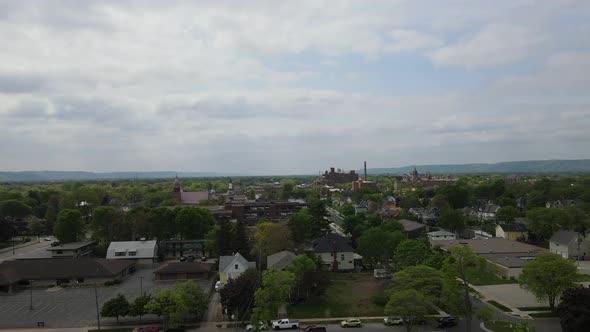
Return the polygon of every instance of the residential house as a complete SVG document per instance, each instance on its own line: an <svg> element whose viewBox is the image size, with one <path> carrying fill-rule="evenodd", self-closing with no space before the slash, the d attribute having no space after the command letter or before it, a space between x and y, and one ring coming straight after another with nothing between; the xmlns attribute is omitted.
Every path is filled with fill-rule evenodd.
<svg viewBox="0 0 590 332"><path fill-rule="evenodd" d="M111 242L107 250L106 259L131 259L135 261L139 264L151 264L157 261L157 255L158 247L156 239L148 241L144 240L138 241L115 241Z"/></svg>
<svg viewBox="0 0 590 332"><path fill-rule="evenodd" d="M407 211L411 214L416 217L422 222L428 224L434 224L438 223L439 215L439 209L436 207L428 207L424 208L411 208Z"/></svg>
<svg viewBox="0 0 590 332"><path fill-rule="evenodd" d="M577 205L578 201L573 199L563 199L565 200L547 201L545 205L547 209L548 208L561 208L572 207Z"/></svg>
<svg viewBox="0 0 590 332"><path fill-rule="evenodd" d="M313 242L313 252L321 258L323 269L334 271L350 271L355 269L355 260L358 261L361 257L355 254L354 250L351 245L349 240L339 235L333 233L329 233Z"/></svg>
<svg viewBox="0 0 590 332"><path fill-rule="evenodd" d="M501 207L498 205L492 203L488 203L477 209L476 213L477 219L481 221L495 220L496 219L496 215L499 210Z"/></svg>
<svg viewBox="0 0 590 332"><path fill-rule="evenodd" d="M169 262L154 271L155 279L156 281L171 280L181 280L204 279L210 279L213 275L213 265L208 263L196 262Z"/></svg>
<svg viewBox="0 0 590 332"><path fill-rule="evenodd" d="M560 230L553 234L550 240L550 252L560 255L564 258L586 260L589 255L590 257L590 235L584 236L580 233L568 230Z"/></svg>
<svg viewBox="0 0 590 332"><path fill-rule="evenodd" d="M58 246L48 248L47 251L51 252L52 258L75 258L90 255L93 251L97 244L97 241L83 241L81 242L74 242L61 244Z"/></svg>
<svg viewBox="0 0 590 332"><path fill-rule="evenodd" d="M367 213L369 207L369 203L367 200L363 200L359 202L355 204L354 203L355 214L366 213Z"/></svg>
<svg viewBox="0 0 590 332"><path fill-rule="evenodd" d="M72 283L104 284L104 282L124 279L135 270L135 262L128 260L109 260L102 258L61 258L59 259L36 259L5 261L0 264L0 292L12 293L22 286L30 286L32 281L33 286L42 286L47 287Z"/></svg>
<svg viewBox="0 0 590 332"><path fill-rule="evenodd" d="M399 222L404 228L404 231L407 238L411 239L415 239L418 238L428 232L428 226L424 224L417 222L405 219L399 220Z"/></svg>
<svg viewBox="0 0 590 332"><path fill-rule="evenodd" d="M437 241L431 241L432 245L438 247L444 251L449 251L452 246L469 246L475 254L484 258L495 267L498 275L504 278L517 278L522 271L524 264L541 254L549 252L546 249L517 241L513 241L497 237L492 238L480 239L441 240Z"/></svg>
<svg viewBox="0 0 590 332"><path fill-rule="evenodd" d="M275 268L281 270L285 269L287 266L291 265L292 261L296 257L295 253L285 250L280 252L273 254L267 257L267 268Z"/></svg>
<svg viewBox="0 0 590 332"><path fill-rule="evenodd" d="M245 259L240 253L236 253L235 255L231 256L220 256L219 263L219 268L220 280L223 285L230 279L235 279L239 277L245 271L250 268L256 268L256 262L250 262Z"/></svg>
<svg viewBox="0 0 590 332"><path fill-rule="evenodd" d="M427 233L428 239L432 241L443 240L456 240L456 234L441 229L441 230L430 232Z"/></svg>
<svg viewBox="0 0 590 332"><path fill-rule="evenodd" d="M498 237L514 241L528 240L528 229L523 224L517 223L511 224L500 224L496 226L496 237Z"/></svg>

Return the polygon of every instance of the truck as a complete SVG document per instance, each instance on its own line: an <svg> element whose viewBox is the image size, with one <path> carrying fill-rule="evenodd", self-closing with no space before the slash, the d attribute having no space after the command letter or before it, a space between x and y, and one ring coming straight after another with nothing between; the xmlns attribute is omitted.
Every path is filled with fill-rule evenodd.
<svg viewBox="0 0 590 332"><path fill-rule="evenodd" d="M287 318L279 320L275 321L272 321L272 330L289 329L298 329L299 327L299 321L297 320L290 320Z"/></svg>

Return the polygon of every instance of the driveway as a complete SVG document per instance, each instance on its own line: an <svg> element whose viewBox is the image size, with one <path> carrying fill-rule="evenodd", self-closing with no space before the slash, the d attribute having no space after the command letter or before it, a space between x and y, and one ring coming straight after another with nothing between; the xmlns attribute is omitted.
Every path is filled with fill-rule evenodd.
<svg viewBox="0 0 590 332"><path fill-rule="evenodd" d="M94 287L72 288L63 288L58 287L47 289L33 289L32 296L33 310L30 310L30 290L24 290L12 295L0 296L0 328L29 328L36 327L38 321L43 321L48 328L96 326L96 304ZM140 295L140 287L145 292L155 294L158 290L172 287L175 282L154 283L153 268L148 269L139 269L121 284L108 287L101 286L97 287L97 295L100 310L103 303L121 293L131 302ZM211 284L211 280L196 280L197 285L206 290ZM106 325L115 322L114 318L101 318L101 323ZM136 321L137 317L120 319L121 321L130 320ZM156 317L147 315L147 319Z"/></svg>

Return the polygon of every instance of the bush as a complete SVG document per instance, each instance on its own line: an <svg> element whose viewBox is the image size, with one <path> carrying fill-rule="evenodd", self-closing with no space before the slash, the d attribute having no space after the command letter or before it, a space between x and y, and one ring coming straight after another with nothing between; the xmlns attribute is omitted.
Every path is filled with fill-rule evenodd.
<svg viewBox="0 0 590 332"><path fill-rule="evenodd" d="M491 300L487 302L493 305L499 309L504 312L510 312L511 310L511 309L493 300Z"/></svg>
<svg viewBox="0 0 590 332"><path fill-rule="evenodd" d="M116 279L111 281L107 281L103 284L106 286L111 286L116 285L121 283L121 280L120 279Z"/></svg>

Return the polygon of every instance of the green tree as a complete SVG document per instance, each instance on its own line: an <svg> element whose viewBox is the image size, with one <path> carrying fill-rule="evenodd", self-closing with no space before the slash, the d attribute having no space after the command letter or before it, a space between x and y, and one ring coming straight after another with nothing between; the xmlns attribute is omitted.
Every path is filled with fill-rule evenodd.
<svg viewBox="0 0 590 332"><path fill-rule="evenodd" d="M255 291L255 309L253 315L256 319L252 321L257 321L261 320L266 321L274 319L278 316L278 310L280 305L285 303L295 283L295 276L290 271L283 271L272 268L263 272L262 279L262 287Z"/></svg>
<svg viewBox="0 0 590 332"><path fill-rule="evenodd" d="M231 255L235 251L233 247L233 241L232 226L230 222L226 220L220 222L218 231L215 238L216 242L216 247L217 245L219 255L223 256L226 255ZM243 255L247 253L241 253Z"/></svg>
<svg viewBox="0 0 590 332"><path fill-rule="evenodd" d="M31 220L28 225L28 228L31 233L35 235L38 235L43 234L44 230L45 230L45 226L38 218L34 216Z"/></svg>
<svg viewBox="0 0 590 332"><path fill-rule="evenodd" d="M227 308L228 313L236 313L236 317L239 319L245 315L251 304L251 299L254 295L254 293L258 287L259 282L258 271L255 269L248 269L237 278L233 279L229 279L222 289L219 291L221 302L224 308Z"/></svg>
<svg viewBox="0 0 590 332"><path fill-rule="evenodd" d="M394 255L394 263L397 269L401 270L407 267L420 265L423 264L428 257L430 253L428 246L422 241L406 239L399 244L395 250Z"/></svg>
<svg viewBox="0 0 590 332"><path fill-rule="evenodd" d="M413 289L407 289L390 293L388 301L385 308L385 314L390 315L399 316L402 320L407 332L410 332L415 325L419 323L419 321L424 320L426 315L428 314L431 308L430 303L430 299L421 293Z"/></svg>
<svg viewBox="0 0 590 332"><path fill-rule="evenodd" d="M154 314L162 317L164 330L167 330L170 325L181 322L182 317L187 310L186 306L179 293L172 289L163 289L157 293L157 295L148 303L144 307L147 313Z"/></svg>
<svg viewBox="0 0 590 332"><path fill-rule="evenodd" d="M134 316L139 316L140 318L147 313L145 306L146 305L153 299L151 295L148 293L145 294L140 296L136 298L132 304L130 304L129 313L129 315Z"/></svg>
<svg viewBox="0 0 590 332"><path fill-rule="evenodd" d="M438 188L437 193L446 197L448 201L451 208L454 209L460 209L468 205L469 199L469 192L466 186L463 183L459 182L454 184L443 186Z"/></svg>
<svg viewBox="0 0 590 332"><path fill-rule="evenodd" d="M303 290L306 292L306 298L309 297L309 291L313 286L311 279L309 274L317 270L317 265L315 261L305 255L301 255L293 258L291 265L287 266L286 270L292 273L295 277L295 287L297 291L297 295L300 296L300 291Z"/></svg>
<svg viewBox="0 0 590 332"><path fill-rule="evenodd" d="M339 208L339 210L344 217L356 215L354 214L356 213L353 205L349 203L346 203Z"/></svg>
<svg viewBox="0 0 590 332"><path fill-rule="evenodd" d="M439 223L441 227L445 228L454 233L459 233L466 229L466 224L464 216L461 210L450 209L446 209L441 211L440 216Z"/></svg>
<svg viewBox="0 0 590 332"><path fill-rule="evenodd" d="M527 320L522 320L520 321L512 327L512 332L535 332L536 330L533 325L532 327Z"/></svg>
<svg viewBox="0 0 590 332"><path fill-rule="evenodd" d="M265 222L261 223L257 223L256 227L255 240L254 246L252 250L252 256L258 258L261 262L266 261L261 258L265 258L271 254L286 250L293 250L293 243L291 240L291 235L290 230L287 225Z"/></svg>
<svg viewBox="0 0 590 332"><path fill-rule="evenodd" d="M246 228L243 222L238 220L233 226L231 239L232 241L232 247L233 251L241 253L247 257L250 251L248 237L246 233Z"/></svg>
<svg viewBox="0 0 590 332"><path fill-rule="evenodd" d="M354 229L360 226L364 226L364 215L351 215L344 217L343 224L344 231L347 233L351 233L355 230Z"/></svg>
<svg viewBox="0 0 590 332"><path fill-rule="evenodd" d="M56 223L54 227L54 234L59 241L65 243L78 241L82 237L82 233L84 225L82 220L82 216L78 210L68 209L63 209L59 214L57 218Z"/></svg>
<svg viewBox="0 0 590 332"><path fill-rule="evenodd" d="M392 232L400 232L405 233L405 230L403 226L399 221L390 219L386 219L388 220L383 220L383 221L380 226L380 227L383 231Z"/></svg>
<svg viewBox="0 0 590 332"><path fill-rule="evenodd" d="M92 217L92 221L90 225L95 237L99 239L103 244L105 248L109 245L113 238L114 226L117 221L117 219L122 217L119 211L112 207L108 206L98 206L93 210Z"/></svg>
<svg viewBox="0 0 590 332"><path fill-rule="evenodd" d="M516 207L512 206L504 206L497 211L496 218L497 220L502 223L511 223L517 218L520 216L520 213Z"/></svg>
<svg viewBox="0 0 590 332"><path fill-rule="evenodd" d="M148 217L148 222L151 235L159 240L164 240L172 238L177 233L176 229L174 212L168 208L164 207L158 207L150 210Z"/></svg>
<svg viewBox="0 0 590 332"><path fill-rule="evenodd" d="M380 263L383 264L388 264L389 259L400 242L406 238L405 235L400 232L384 232L379 227L367 229L357 240L357 249L359 254L363 256L363 261L370 266L375 266Z"/></svg>
<svg viewBox="0 0 590 332"><path fill-rule="evenodd" d="M575 288L571 288L567 290L562 294L560 303L557 307L557 312L559 316L562 329L565 332L570 332L585 331L590 325L590 288L577 287Z"/></svg>
<svg viewBox="0 0 590 332"><path fill-rule="evenodd" d="M119 321L119 317L123 317L127 315L130 309L130 305L125 296L119 293L116 297L109 300L104 303L101 310L101 315L104 317L115 317L118 325Z"/></svg>
<svg viewBox="0 0 590 332"><path fill-rule="evenodd" d="M214 225L205 236L205 250L208 251L211 256L220 256L219 241L218 242L219 237L220 227L219 225Z"/></svg>
<svg viewBox="0 0 590 332"><path fill-rule="evenodd" d="M552 311L555 312L555 302L559 295L567 289L574 287L577 274L576 266L574 262L554 254L543 254L536 257L534 260L530 261L523 266L523 270L519 278L519 282L522 287L534 294L539 301L547 301Z"/></svg>
<svg viewBox="0 0 590 332"><path fill-rule="evenodd" d="M470 283L479 275L485 272L487 268L487 265L485 259L474 254L471 248L467 246L452 246L450 249L450 256L444 261L443 269L451 278L458 278L461 283L461 287L463 295L463 313L466 320L466 331L470 331L473 309L473 307L470 296Z"/></svg>
<svg viewBox="0 0 590 332"><path fill-rule="evenodd" d="M179 293L182 301L186 309L185 316L189 316L188 319L193 320L197 320L201 318L202 314L206 311L208 302L208 298L202 289L191 280L188 280L184 282L180 282L175 284L175 292Z"/></svg>
<svg viewBox="0 0 590 332"><path fill-rule="evenodd" d="M527 212L527 216L530 220L528 227L531 232L543 239L549 239L553 234L553 233L562 228L566 228L570 223L569 217L563 209L553 208L538 208L536 209L532 209Z"/></svg>
<svg viewBox="0 0 590 332"><path fill-rule="evenodd" d="M0 202L0 218L6 218L12 220L19 218L23 218L31 214L31 207L23 203L22 201L13 199L8 199L10 200L5 200Z"/></svg>
<svg viewBox="0 0 590 332"><path fill-rule="evenodd" d="M398 292L407 289L414 289L430 299L434 303L438 303L443 289L444 280L444 276L442 272L431 267L420 265L422 266L414 266L406 268L394 274L388 289L389 292Z"/></svg>
<svg viewBox="0 0 590 332"><path fill-rule="evenodd" d="M290 229L293 236L293 240L298 243L302 243L319 235L321 231L315 227L316 222L314 216L313 217L308 209L301 209L301 210L293 214L289 219L287 224Z"/></svg>

